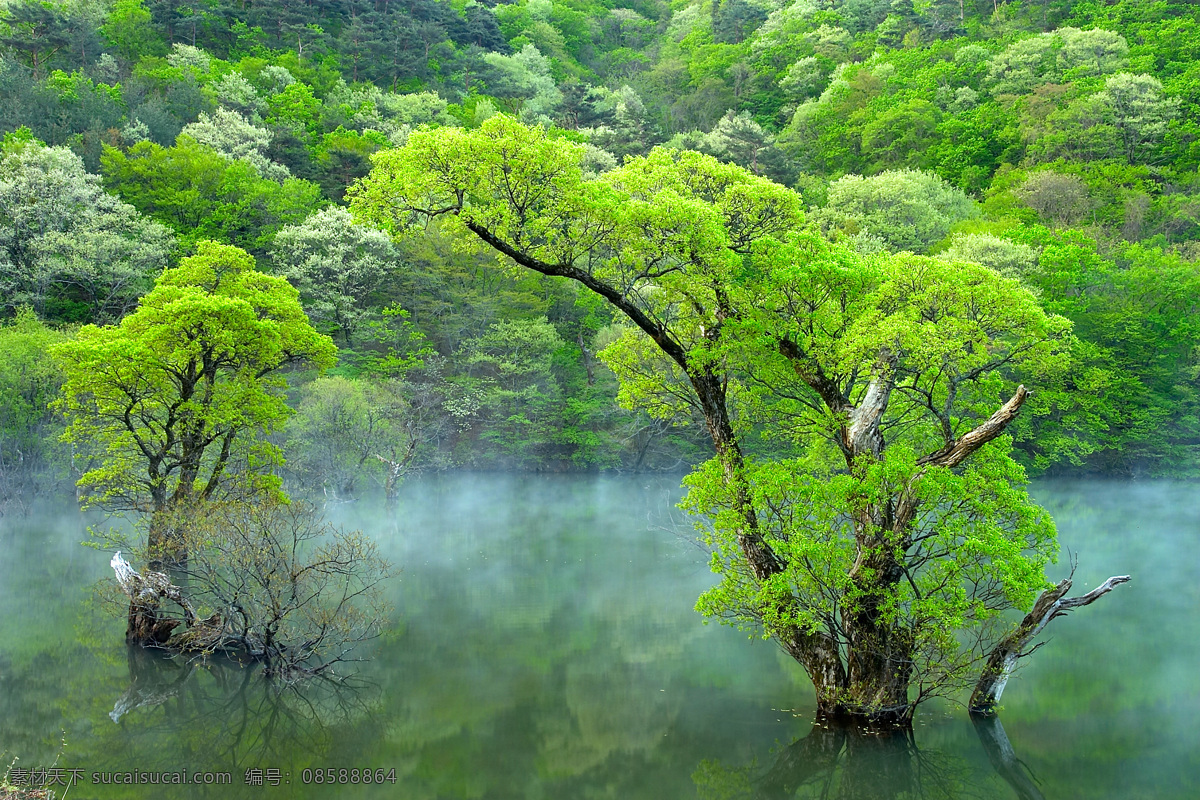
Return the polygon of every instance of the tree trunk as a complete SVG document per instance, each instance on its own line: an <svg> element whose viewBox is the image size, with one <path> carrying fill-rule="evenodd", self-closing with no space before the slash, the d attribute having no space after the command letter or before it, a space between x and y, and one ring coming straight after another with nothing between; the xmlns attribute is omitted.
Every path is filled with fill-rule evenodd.
<svg viewBox="0 0 1200 800"><path fill-rule="evenodd" d="M165 573L181 585L187 583L188 557L188 549L182 533L179 529L180 522L186 515L180 512L175 504L165 509L152 512L148 534L147 549L149 557L147 566L152 572Z"/></svg>
<svg viewBox="0 0 1200 800"><path fill-rule="evenodd" d="M191 603L163 572L147 571L144 575L137 573L118 551L110 562L118 583L130 600L127 621L126 642L146 647L163 647L173 640L180 649L204 650L213 635L220 632L221 622L217 614L205 620L199 620ZM168 599L181 609L183 617L167 614L162 607L162 599ZM174 630L183 623L188 631L174 636Z"/></svg>
<svg viewBox="0 0 1200 800"><path fill-rule="evenodd" d="M1010 676L1019 659L1028 655L1042 645L1033 643L1049 622L1058 617L1066 615L1070 610L1090 604L1120 584L1131 580L1130 576L1113 576L1087 594L1072 598L1065 597L1072 585L1072 577L1065 578L1055 587L1042 593L1029 613L1015 631L1000 641L991 652L969 702L969 710L974 715L990 715L994 714Z"/></svg>
<svg viewBox="0 0 1200 800"><path fill-rule="evenodd" d="M722 464L726 486L743 522L737 533L737 541L756 578L762 583L787 568L762 537L746 478L743 456L728 416L724 387L719 378L710 374L692 374L691 381L697 393L716 450ZM819 711L832 716L843 716L848 712L843 700L847 685L846 672L836 641L821 631L809 633L796 628L777 627L768 631L805 670L815 686ZM787 589L777 593L773 599L780 619L787 619L796 600Z"/></svg>

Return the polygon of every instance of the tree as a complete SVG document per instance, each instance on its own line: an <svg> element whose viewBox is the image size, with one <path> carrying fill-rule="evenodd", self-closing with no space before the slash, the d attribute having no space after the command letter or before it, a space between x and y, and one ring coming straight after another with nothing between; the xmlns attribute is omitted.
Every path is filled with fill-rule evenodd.
<svg viewBox="0 0 1200 800"><path fill-rule="evenodd" d="M275 236L274 249L278 272L288 278L297 288L313 322L327 329L340 332L347 346L352 346L356 332L367 316L366 300L388 273L396 268L399 258L387 234L356 223L345 208L331 207L309 216L303 223L282 228Z"/></svg>
<svg viewBox="0 0 1200 800"><path fill-rule="evenodd" d="M48 64L70 41L71 27L65 5L34 0L21 0L7 5L4 11L3 21L7 29L7 35L0 36L0 43L17 53L36 78L44 77Z"/></svg>
<svg viewBox="0 0 1200 800"><path fill-rule="evenodd" d="M1074 76L1083 77L1108 75L1126 67L1128 63L1129 46L1124 37L1113 31L1100 29L1088 30L1067 27L1054 31L1063 43L1057 57L1060 68Z"/></svg>
<svg viewBox="0 0 1200 800"><path fill-rule="evenodd" d="M779 80L779 87L788 93L789 97L799 100L807 100L819 94L829 80L829 74L815 56L809 56L797 60L787 69L786 74Z"/></svg>
<svg viewBox="0 0 1200 800"><path fill-rule="evenodd" d="M63 375L55 363L44 357L48 347L65 340L66 336L45 326L29 308L18 309L14 320L0 326L0 514L11 504L22 504L25 498L37 495L40 481L46 481L48 468L52 462L55 420L48 406L58 393Z"/></svg>
<svg viewBox="0 0 1200 800"><path fill-rule="evenodd" d="M848 175L833 182L829 187L827 203L820 216L850 235L862 230L883 240L890 249L923 252L947 235L955 223L977 216L979 212L972 200L960 190L948 184L936 175L916 170L887 171L872 177Z"/></svg>
<svg viewBox="0 0 1200 800"><path fill-rule="evenodd" d="M379 553L375 542L360 531L347 532L328 525L304 504L274 501L208 503L173 523L191 557L180 573L186 589L175 585L160 571L135 572L118 551L111 561L120 587L129 600L127 642L191 654L233 653L260 661L266 675L293 680L302 676L331 674L337 665L350 661L354 646L378 636L387 612L379 585L391 574L391 566ZM162 606L163 598L172 601L180 611L170 615Z"/></svg>
<svg viewBox="0 0 1200 800"><path fill-rule="evenodd" d="M355 380L333 376L320 378L307 387L295 420L289 427L288 459L290 467L300 474L311 487L320 487L328 501L345 502L356 500L360 481L366 478L374 480L384 489L385 499L389 505L394 503L403 478L416 467L417 450L426 434L421 407L410 399L419 392L399 379Z"/></svg>
<svg viewBox="0 0 1200 800"><path fill-rule="evenodd" d="M506 320L492 324L480 337L466 341L458 355L467 368L467 375L458 382L471 393L479 397L480 413L487 421L484 436L501 456L519 459L520 463L544 465L563 443L558 434L562 419L561 410L567 401L552 368L555 357L566 345L558 332L545 318L536 320Z"/></svg>
<svg viewBox="0 0 1200 800"><path fill-rule="evenodd" d="M211 88L215 91L217 101L221 107L237 112L253 123L261 120L261 114L266 108L266 103L252 84L238 72L230 72L214 83Z"/></svg>
<svg viewBox="0 0 1200 800"><path fill-rule="evenodd" d="M10 312L23 303L52 318L102 322L117 319L127 311L165 265L175 244L167 228L138 214L133 207L104 192L98 176L87 173L80 158L65 147L46 147L32 139L11 133L0 152L0 305Z"/></svg>
<svg viewBox="0 0 1200 800"><path fill-rule="evenodd" d="M165 560L184 563L188 553L167 524L171 514L196 502L278 486L270 471L280 462L278 447L266 438L290 415L282 394L283 380L275 374L287 364L306 361L319 368L333 365L334 344L309 326L295 291L285 280L255 271L253 258L237 248L206 241L199 244L196 255L165 271L134 312L112 327L83 326L76 339L50 350L66 375L60 405L70 421L65 435L89 465L78 482L86 504L117 511L150 512L149 547L154 570Z"/></svg>
<svg viewBox="0 0 1200 800"><path fill-rule="evenodd" d="M657 149L593 180L582 179L582 148L497 116L475 131L437 130L414 133L405 147L377 155L374 173L352 193L354 212L399 234L428 217L443 217L525 268L576 281L605 299L629 321L629 331L604 352L621 382L621 399L664 419L696 408L705 421L717 455L689 476L685 507L697 513L721 583L700 597L700 611L771 635L808 672L822 713L872 722L906 723L922 699L968 683L968 673L1008 631L999 614L1012 607L1030 608L1054 549L1054 524L1023 492L1024 477L1004 433L1030 394L1008 376L1018 369L1031 378L1053 381L1070 323L1043 312L1030 292L984 267L905 255L865 257L823 241L806 228L795 193L701 154ZM784 448L786 458L748 458L744 438L757 430Z"/></svg>
<svg viewBox="0 0 1200 800"><path fill-rule="evenodd" d="M285 166L272 162L266 155L273 136L269 130L254 125L239 113L218 107L211 116L201 111L197 121L184 126L181 134L190 138L199 144L206 146L230 160L241 160L250 165L261 176L281 183L291 175Z"/></svg>
<svg viewBox="0 0 1200 800"><path fill-rule="evenodd" d="M987 83L993 94L1025 94L1040 83L1051 82L1056 78L1056 42L1053 32L1039 35L1014 42L990 61L987 77Z"/></svg>
<svg viewBox="0 0 1200 800"><path fill-rule="evenodd" d="M736 114L731 110L717 124L710 133L703 137L699 149L725 161L737 164L758 175L762 175L784 184L789 183L794 172L785 154L776 146L774 137L766 131L746 113Z"/></svg>
<svg viewBox="0 0 1200 800"><path fill-rule="evenodd" d="M284 225L297 223L324 204L317 184L291 177L281 183L261 177L254 167L242 160L233 161L185 136L181 136L174 147L165 148L148 141L138 142L126 152L107 146L101 159L105 185L144 214L154 218L176 231L186 246L205 238L229 242L255 253L265 254L275 233Z"/></svg>
<svg viewBox="0 0 1200 800"><path fill-rule="evenodd" d="M1040 170L1033 173L1015 190L1015 194L1031 208L1036 211L1041 218L1058 226L1069 226L1077 224L1084 218L1090 209L1090 200L1087 186L1076 176L1063 174L1050 170Z"/></svg>
<svg viewBox="0 0 1200 800"><path fill-rule="evenodd" d="M152 15L146 8L142 0L116 0L100 32L121 58L126 69L140 60L143 56L159 56L165 54L166 49L161 37L152 27Z"/></svg>
<svg viewBox="0 0 1200 800"><path fill-rule="evenodd" d="M1114 123L1121 135L1128 163L1133 164L1143 160L1145 151L1161 142L1166 133L1168 124L1178 113L1180 102L1178 98L1164 97L1162 83L1152 76L1120 73L1108 78L1100 97L1110 108L1114 118Z"/></svg>
<svg viewBox="0 0 1200 800"><path fill-rule="evenodd" d="M1037 253L1032 247L988 234L969 234L955 237L948 248L936 256L948 261L968 261L984 265L1007 277L1020 279L1029 273L1037 263Z"/></svg>
<svg viewBox="0 0 1200 800"><path fill-rule="evenodd" d="M940 115L936 107L926 100L915 99L896 103L886 110L874 116L862 129L862 152L871 156L869 172L884 168L894 168L913 162L914 157L926 151L935 141Z"/></svg>
<svg viewBox="0 0 1200 800"><path fill-rule="evenodd" d="M562 95L551 76L549 60L532 44L526 44L519 52L509 56L494 52L488 53L483 57L489 68L483 77L487 93L505 103L509 111L534 120L548 117L562 101Z"/></svg>

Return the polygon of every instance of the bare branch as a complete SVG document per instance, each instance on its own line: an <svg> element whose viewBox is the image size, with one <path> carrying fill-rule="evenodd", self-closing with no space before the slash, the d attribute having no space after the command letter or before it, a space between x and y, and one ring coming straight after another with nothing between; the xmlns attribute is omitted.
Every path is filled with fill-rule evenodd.
<svg viewBox="0 0 1200 800"><path fill-rule="evenodd" d="M1017 629L1000 641L990 653L983 672L970 699L969 708L973 714L993 714L1009 678L1019 659L1034 652L1040 645L1029 646L1039 636L1051 620L1065 615L1071 610L1088 605L1109 592L1116 586L1131 580L1131 576L1112 576L1087 594L1071 598L1065 597L1072 585L1072 577L1064 578L1057 586L1042 593Z"/></svg>

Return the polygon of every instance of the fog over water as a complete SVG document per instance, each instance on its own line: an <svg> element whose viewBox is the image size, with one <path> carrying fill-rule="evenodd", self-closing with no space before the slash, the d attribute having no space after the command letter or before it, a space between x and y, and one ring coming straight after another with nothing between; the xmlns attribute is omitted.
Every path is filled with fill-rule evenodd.
<svg viewBox="0 0 1200 800"><path fill-rule="evenodd" d="M772 644L702 620L691 605L714 579L675 502L681 494L675 477L448 475L413 480L394 513L362 502L329 510L335 522L371 533L399 572L387 585L395 619L387 636L361 652L369 656L349 690L314 682L283 688L231 664L192 665L128 653L123 643L123 621L102 617L89 602L92 584L108 572L108 554L81 547L86 522L71 508L29 519L0 519L0 750L26 767L56 765L85 771L206 770L231 772L233 786L75 786L67 797L734 798L1192 798L1200 796L1200 502L1200 486L1191 483L1078 480L1035 483L1033 494L1057 519L1064 554L1051 577L1066 574L1069 550L1078 555L1077 592L1115 574L1132 574L1134 581L1052 626L1050 640L1008 684L999 728L975 728L960 705L923 706L911 738L855 737L813 726L813 693L801 671ZM302 785L305 768L394 769L395 785ZM246 769L279 769L280 786L245 786Z"/></svg>

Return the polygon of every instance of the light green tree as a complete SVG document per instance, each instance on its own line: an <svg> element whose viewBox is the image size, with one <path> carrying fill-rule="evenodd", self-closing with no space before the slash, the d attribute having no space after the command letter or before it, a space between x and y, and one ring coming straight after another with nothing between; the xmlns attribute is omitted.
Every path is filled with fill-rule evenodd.
<svg viewBox="0 0 1200 800"><path fill-rule="evenodd" d="M1016 41L994 57L989 64L986 82L993 94L1025 94L1039 84L1057 78L1057 42L1052 34L1042 34L1037 36Z"/></svg>
<svg viewBox="0 0 1200 800"><path fill-rule="evenodd" d="M45 356L47 348L68 338L63 333L50 329L37 318L29 307L18 309L14 319L0 326L0 514L10 504L22 504L37 495L40 484L54 480L47 472L55 449L55 420L48 407L61 387L62 374L57 365Z"/></svg>
<svg viewBox="0 0 1200 800"><path fill-rule="evenodd" d="M151 13L145 6L142 0L116 0L100 32L111 45L127 67L135 63L143 56L157 56L165 53L165 45L153 26Z"/></svg>
<svg viewBox="0 0 1200 800"><path fill-rule="evenodd" d="M483 57L490 69L485 78L488 93L504 102L509 110L533 121L547 118L562 101L562 95L550 73L550 62L533 44L526 44L520 51L510 56L489 52Z"/></svg>
<svg viewBox="0 0 1200 800"><path fill-rule="evenodd" d="M1062 43L1057 58L1059 67L1071 77L1085 77L1109 75L1127 67L1129 48L1127 41L1117 32L1100 29L1084 30L1068 27L1059 29L1055 32Z"/></svg>
<svg viewBox="0 0 1200 800"><path fill-rule="evenodd" d="M1014 370L1049 381L1060 367L1069 322L1042 312L1031 293L983 266L906 255L865 257L825 242L805 227L799 197L789 190L698 153L657 149L591 181L582 178L582 148L498 115L476 131L436 130L414 133L405 147L377 155L373 174L352 193L354 212L399 234L428 217L447 217L462 234L476 237L526 269L575 280L605 299L628 320L629 329L603 355L621 381L621 401L667 418L695 409L705 420L717 455L689 476L685 507L697 513L720 583L699 599L703 613L769 634L803 666L816 688L819 710L875 722L907 722L922 699L961 686L991 647L1021 653L1032 628L1004 625L1002 611L1031 606L1055 547L1053 522L1028 498L1005 431L1029 396L1007 376ZM792 454L767 460L747 457L743 440L757 430Z"/></svg>
<svg viewBox="0 0 1200 800"><path fill-rule="evenodd" d="M184 126L181 135L189 137L199 144L209 147L229 160L241 160L251 165L261 177L281 182L291 176L288 168L269 159L266 154L271 142L272 134L268 129L254 125L238 112L219 107L211 115L201 112L197 121Z"/></svg>
<svg viewBox="0 0 1200 800"><path fill-rule="evenodd" d="M99 177L86 172L82 160L67 148L48 146L10 134L0 152L0 306L9 311L27 303L43 314L53 311L56 316L97 321L117 319L127 311L165 265L175 244L169 229L140 215L133 207L102 191Z"/></svg>
<svg viewBox="0 0 1200 800"><path fill-rule="evenodd" d="M288 466L300 475L311 488L320 488L328 501L350 501L356 499L363 479L375 480L383 487L387 503L393 503L404 475L415 466L414 461L423 431L420 425L422 414L410 401L408 386L400 380L350 380L337 376L321 377L306 387L295 418L288 426Z"/></svg>
<svg viewBox="0 0 1200 800"><path fill-rule="evenodd" d="M796 61L788 68L785 74L779 82L779 86L791 99L804 101L818 95L828 82L829 74L822 66L815 56L807 56Z"/></svg>
<svg viewBox="0 0 1200 800"><path fill-rule="evenodd" d="M1111 110L1114 124L1120 133L1128 163L1133 164L1145 160L1146 153L1161 142L1167 131L1168 124L1179 112L1180 102L1178 98L1164 96L1162 83L1150 75L1120 73L1106 79L1104 90L1098 95Z"/></svg>
<svg viewBox="0 0 1200 800"><path fill-rule="evenodd" d="M827 203L819 215L823 223L832 225L850 234L863 230L881 239L894 251L904 250L923 252L947 235L955 223L978 216L979 212L974 202L959 189L950 185L936 175L916 170L887 171L871 177L848 175L833 182L829 187Z"/></svg>
<svg viewBox="0 0 1200 800"><path fill-rule="evenodd" d="M347 344L353 344L354 336L368 313L365 301L387 273L396 268L399 258L387 234L355 222L348 211L338 206L314 213L301 224L284 227L275 236L274 244L277 269L299 289L303 303L314 322L328 329L339 331Z"/></svg>
<svg viewBox="0 0 1200 800"><path fill-rule="evenodd" d="M295 290L285 280L255 271L253 258L236 248L203 240L194 256L165 271L134 312L112 327L84 326L75 339L50 349L65 375L60 405L69 422L65 438L75 446L86 469L78 484L86 504L113 510L151 513L149 548L153 558L179 562L187 560L164 521L192 502L278 487L273 471L280 461L279 448L267 439L291 414L283 398L284 380L276 374L283 366L304 360L319 368L332 366L336 351L331 341L310 327Z"/></svg>
<svg viewBox="0 0 1200 800"><path fill-rule="evenodd" d="M266 103L252 84L238 72L229 72L211 85L211 89L221 107L234 111L244 116L253 123L260 120L260 116L266 109Z"/></svg>
<svg viewBox="0 0 1200 800"><path fill-rule="evenodd" d="M984 265L1007 277L1020 279L1037 265L1037 251L1030 246L989 234L969 234L956 236L947 249L936 256L948 261L968 261Z"/></svg>

